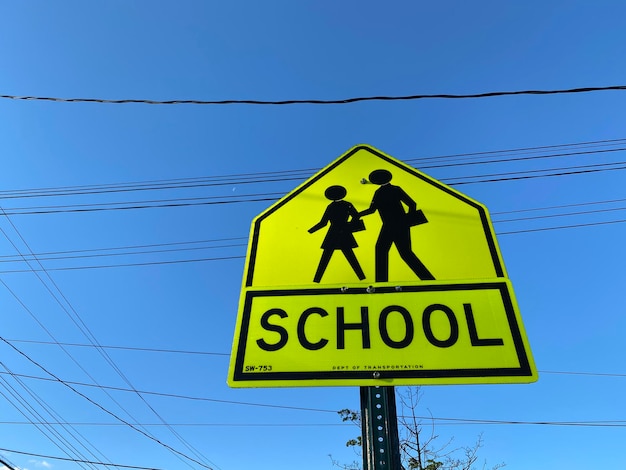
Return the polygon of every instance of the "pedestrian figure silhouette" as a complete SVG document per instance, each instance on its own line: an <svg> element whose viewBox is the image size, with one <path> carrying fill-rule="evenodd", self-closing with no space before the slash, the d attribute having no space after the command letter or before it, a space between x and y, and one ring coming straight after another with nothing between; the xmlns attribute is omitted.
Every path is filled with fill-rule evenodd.
<svg viewBox="0 0 626 470"><path fill-rule="evenodd" d="M434 280L434 277L412 250L410 229L412 224L408 218L408 214L415 214L416 210L416 203L401 187L389 184L393 175L387 170L381 169L370 172L369 181L380 186L375 192L369 208L359 213L359 216L365 216L378 211L382 222L382 227L375 246L375 282L388 282L389 272L388 266L390 246L395 245L401 258L421 280ZM408 208L408 213L405 210L404 206Z"/></svg>
<svg viewBox="0 0 626 470"><path fill-rule="evenodd" d="M327 188L325 192L326 198L332 201L327 207L320 221L307 231L313 233L330 223L330 226L321 246L323 252L314 277L314 282L319 283L328 265L333 253L337 250L341 250L352 268L360 280L366 279L364 273L353 251L358 245L352 232L365 228L356 210L350 202L343 200L347 193L343 186L335 185Z"/></svg>

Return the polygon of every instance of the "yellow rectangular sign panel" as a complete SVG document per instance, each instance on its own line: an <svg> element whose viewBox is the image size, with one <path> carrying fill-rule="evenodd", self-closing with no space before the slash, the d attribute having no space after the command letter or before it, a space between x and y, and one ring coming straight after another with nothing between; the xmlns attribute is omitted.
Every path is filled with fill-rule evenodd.
<svg viewBox="0 0 626 470"><path fill-rule="evenodd" d="M251 387L371 385L404 385L496 383L525 383L537 380L536 371L510 283L506 279L497 278L488 280L447 283L434 281L368 288L362 284L349 287L317 285L268 289L247 288L242 296L237 329L239 336L233 348L228 382L231 387Z"/></svg>

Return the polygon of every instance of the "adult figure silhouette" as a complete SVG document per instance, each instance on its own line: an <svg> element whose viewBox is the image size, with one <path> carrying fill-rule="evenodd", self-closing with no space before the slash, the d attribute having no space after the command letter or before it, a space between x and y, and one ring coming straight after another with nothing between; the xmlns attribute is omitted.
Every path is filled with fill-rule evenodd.
<svg viewBox="0 0 626 470"><path fill-rule="evenodd" d="M392 178L392 173L382 168L371 172L369 176L369 181L380 186L375 192L369 208L359 213L360 216L365 216L378 211L382 224L381 230L375 246L375 281L380 282L387 282L389 275L389 253L391 246L395 245L401 258L416 275L422 280L434 280L434 277L412 250L410 226L404 206L410 211L416 211L416 203L401 187L389 184Z"/></svg>
<svg viewBox="0 0 626 470"><path fill-rule="evenodd" d="M320 221L307 231L313 233L331 223L321 246L323 252L314 277L314 282L319 283L328 265L333 253L337 250L341 250L360 281L366 278L353 250L358 245L354 236L355 224L359 218L358 212L350 202L343 200L347 193L343 186L335 185L327 188L325 192L326 198L332 201L327 207Z"/></svg>

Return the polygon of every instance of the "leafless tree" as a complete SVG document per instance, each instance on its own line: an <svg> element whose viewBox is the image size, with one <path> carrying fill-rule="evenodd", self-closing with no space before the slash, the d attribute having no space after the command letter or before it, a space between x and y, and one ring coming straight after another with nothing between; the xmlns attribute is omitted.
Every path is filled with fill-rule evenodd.
<svg viewBox="0 0 626 470"><path fill-rule="evenodd" d="M478 463L480 450L483 446L483 438L480 434L471 446L456 446L453 438L442 442L439 435L435 431L434 419L425 420L417 414L418 405L421 397L421 391L419 387L407 387L396 393L398 408L398 423L401 459L404 470L498 470L506 465L501 463L488 467L486 462ZM360 412L349 409L338 411L342 421L353 423L360 428ZM361 463L357 461L347 464L336 461L331 457L333 465L346 470L361 470ZM362 439L360 435L347 441L346 446L354 448L359 456L362 445Z"/></svg>

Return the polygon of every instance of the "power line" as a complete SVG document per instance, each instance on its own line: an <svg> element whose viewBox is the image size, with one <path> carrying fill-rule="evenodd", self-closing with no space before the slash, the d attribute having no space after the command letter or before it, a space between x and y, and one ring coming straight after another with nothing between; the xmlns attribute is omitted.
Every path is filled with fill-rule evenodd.
<svg viewBox="0 0 626 470"><path fill-rule="evenodd" d="M56 208L48 206L37 209L27 208L19 209L9 208L5 208L7 215L37 215L48 214L71 213L80 213L110 211L163 208L174 208L200 206L210 206L240 203L263 202L275 202L279 197L275 197L269 198L266 197L262 198L256 198L233 200L209 201L197 202L177 202L156 204L139 202L140 203L122 203L92 204L84 205L81 209L74 206L61 206ZM110 207L114 205L118 206L122 204L128 204L122 207Z"/></svg>
<svg viewBox="0 0 626 470"><path fill-rule="evenodd" d="M621 203L626 201L626 198L621 198L619 199L615 199L599 201L590 201L578 203L566 204L551 206L540 207L505 211L491 212L491 216L498 215L504 215L509 214L542 211L558 209L570 208L575 207L583 207L591 205L609 204L616 203Z"/></svg>
<svg viewBox="0 0 626 470"><path fill-rule="evenodd" d="M415 416L415 418L421 420L446 421L452 424L465 424L496 425L529 425L552 426L596 427L626 427L626 421L622 420L610 421L530 421L508 420L466 419L468 418L449 418L425 416ZM404 418L413 418L413 416L401 416Z"/></svg>
<svg viewBox="0 0 626 470"><path fill-rule="evenodd" d="M218 352L187 350L164 348L154 348L125 346L99 345L102 349L111 349L146 352L208 356L230 357L230 354L225 352ZM610 373L592 372L570 371L538 370L538 372L545 374L573 375L607 377L622 377L626 378L626 373ZM12 343L29 343L34 344L59 346L59 345L75 347L94 348L93 344L81 343L64 343L36 340L14 339L3 338L3 340ZM68 382L74 384L94 387L98 387L99 385L79 383L77 382ZM24 376L29 378L47 380L44 378L32 376ZM139 393L152 393L143 391ZM124 389L115 388L119 391Z"/></svg>
<svg viewBox="0 0 626 470"><path fill-rule="evenodd" d="M34 405L36 403L48 414L58 420L61 418L44 400L28 387L24 383L19 377L14 375L3 363L0 363L11 377L29 394L30 398L24 398L3 376L0 383L11 397L1 391L0 394L3 397L23 416L28 419L31 424L54 445L69 457L80 458L85 458L79 450L60 432L54 427L48 425L42 414L38 411ZM99 452L81 433L77 431L70 425L62 423L60 424L67 435L71 437L94 457L96 456L87 447L86 443Z"/></svg>
<svg viewBox="0 0 626 470"><path fill-rule="evenodd" d="M0 464L4 466L9 470L18 470L17 468L14 464L10 464L7 460L0 458Z"/></svg>
<svg viewBox="0 0 626 470"><path fill-rule="evenodd" d="M345 423L225 423L168 423L172 426L179 427L338 427L353 426L353 424ZM119 423L101 422L74 422L68 423L77 426L119 427L124 425ZM0 421L0 425L14 425L19 426L33 424L26 421ZM165 426L163 423L142 423L142 426L151 427L161 427ZM44 422L49 425L59 425L64 424L59 422ZM44 423L38 422L34 424L44 424Z"/></svg>
<svg viewBox="0 0 626 470"><path fill-rule="evenodd" d="M30 253L34 260L39 266L65 303L64 305L60 299L34 268L4 231L0 229L7 239L31 269L53 298L81 332L96 348L100 354L119 376L126 382L129 387L134 388L130 381L113 361L104 349L98 347L98 341L70 302L65 296L56 283L41 263L33 253L30 247L10 218L0 206L1 211ZM171 429L172 434L196 456L208 462L210 462L206 457L202 456L179 435L175 430ZM192 466L180 457L184 457L197 463L199 462L176 450L169 446L162 444L184 463L191 467ZM147 402L143 396L137 394L155 416L165 423L163 419L155 409ZM98 382L61 346L61 349L96 383ZM0 280L7 289L22 305L33 318L34 316L21 300L17 299L15 294L4 282ZM157 442L160 442L145 429L142 434L153 439ZM53 340L55 339L39 320L37 321ZM98 406L104 411L109 411L97 403L85 397L92 403ZM132 417L126 410L109 395L110 398L120 406L128 415ZM212 468L208 465L202 465L208 468ZM18 352L22 353L17 349L11 346ZM213 466L217 467L215 464L211 463Z"/></svg>
<svg viewBox="0 0 626 470"><path fill-rule="evenodd" d="M47 271L72 271L90 269L98 269L155 266L160 266L207 262L241 260L245 259L246 255L232 255L230 256L223 256L196 258L177 260L151 261L100 265L91 265L48 267L44 269ZM535 228L511 230L507 231L497 231L497 236L503 236L552 231L605 226L625 223L626 219L619 219L606 221L574 224ZM8 269L0 270L0 274L8 274L43 271L43 268L31 268L29 269ZM577 215L575 213L564 215Z"/></svg>
<svg viewBox="0 0 626 470"><path fill-rule="evenodd" d="M94 250L69 250L58 252L51 252L26 255L22 258L15 255L0 255L0 263L10 263L28 260L30 261L36 258L40 261L76 259L106 257L125 256L149 254L195 251L226 248L243 247L248 246L244 243L213 246L201 246L181 248L172 248L136 251L127 251L116 253L107 252L105 253L93 253ZM119 248L120 251L125 248ZM89 252L93 252L90 254L85 254Z"/></svg>
<svg viewBox="0 0 626 470"><path fill-rule="evenodd" d="M284 192L236 194L213 196L111 202L19 207L3 207L8 215L20 215L95 212L100 211L123 210L221 205L239 203L274 202L284 195ZM443 182L452 186L481 183L488 183L593 173L626 169L626 160L592 164L516 171L441 178ZM62 189L49 188L42 192L38 190L27 190L0 192L0 198L52 197L101 194L120 191L120 189L112 189L85 190L85 186L80 186L75 189L60 188ZM241 184L241 181L218 183L214 181L209 183L198 183L181 185L155 186L148 182L134 186L126 185L123 192L201 187L229 184ZM566 153L481 162L460 163L441 165L432 165L424 168L438 168L471 164L507 163L518 160L578 155L608 151L624 151L626 148L606 150L597 150L589 152ZM254 183L259 184L296 179L300 181L311 175L307 173L297 178L285 178L260 179L245 181L246 184ZM104 186L112 188L116 185L98 185L98 189Z"/></svg>
<svg viewBox="0 0 626 470"><path fill-rule="evenodd" d="M210 198L196 198L202 201L182 202L191 200L189 198L154 201L144 201L103 203L97 204L95 203L76 205L3 208L7 215L34 215L68 213L79 213L162 208L174 208L200 206L208 206L241 203L275 202L285 193L274 193L276 197L259 197L255 194L231 196L218 196ZM476 175L443 179L443 182L453 187L460 185L524 180L549 177L558 177L621 170L626 169L626 162L616 162L603 164L574 166L570 167L519 171L486 175ZM554 173L542 174L533 174L549 171ZM618 167L606 168L613 165L623 165ZM473 180L475 181L451 181L454 180Z"/></svg>
<svg viewBox="0 0 626 470"><path fill-rule="evenodd" d="M556 176L561 176L581 173L603 171L608 171L626 169L625 160L620 162L598 163L587 165L578 165L565 167L549 168L542 168L538 169L496 173L488 174L453 177L443 180L452 186L460 184L468 184L457 181L453 183L449 180L476 180L481 178L507 177L511 176L526 177L526 179L535 177ZM553 172L545 175L538 175L536 174L544 172ZM471 183L484 182L485 180L479 181L471 181ZM621 166L613 168L616 164ZM491 180L486 180L490 182Z"/></svg>
<svg viewBox="0 0 626 470"><path fill-rule="evenodd" d="M499 236L528 233L549 231L558 230L579 228L601 226L617 224L626 222L626 219L619 219L621 220L616 220L600 222L586 223L567 225L558 226L552 227L547 227L528 229L522 229L510 231L500 232L496 233Z"/></svg>
<svg viewBox="0 0 626 470"><path fill-rule="evenodd" d="M1 341L10 346L13 350L50 376L57 382L63 385L101 410L127 426L172 452L182 457L203 467L211 470L211 467L179 451L146 432L135 425L125 420L118 416L75 388L69 383L62 380L39 363L9 342L0 336L0 341Z"/></svg>
<svg viewBox="0 0 626 470"><path fill-rule="evenodd" d="M135 466L119 464L113 464L95 461L60 457L30 452L20 451L12 449L0 448L0 451L17 454L54 460L64 461L76 463L81 463L100 466L112 466L121 468L141 470L163 470L156 467L147 467Z"/></svg>
<svg viewBox="0 0 626 470"><path fill-rule="evenodd" d="M562 148L584 148L606 146L623 145L626 141L625 137L616 139L609 139L590 141L577 142L564 144L559 144L508 149L453 154L428 157L414 158L406 161L425 161L446 159L463 157L465 159L468 157L486 156L506 154L527 154L533 152L551 150ZM558 154L558 156L565 156L571 154Z"/></svg>
<svg viewBox="0 0 626 470"><path fill-rule="evenodd" d="M569 375L591 376L600 377L626 377L626 373L609 373L587 372L563 371L541 370L538 372L545 374Z"/></svg>
<svg viewBox="0 0 626 470"><path fill-rule="evenodd" d="M576 175L586 174L609 171L622 170L626 169L626 165L621 167L613 168L598 168L573 171L556 171L558 172L542 175L531 175L512 176L471 181L464 181L451 183L447 183L451 186L465 185L470 184L486 183L525 180L548 177L558 177ZM524 173L531 173L543 171L554 171L557 169L547 169L543 170L533 170L520 172L516 172L513 174ZM460 177L451 179L460 179L469 178L471 177ZM475 176L475 178L481 178L481 176ZM503 173L504 176L507 173Z"/></svg>
<svg viewBox="0 0 626 470"><path fill-rule="evenodd" d="M47 271L69 271L87 269L102 269L109 268L132 267L140 267L162 265L168 265L192 263L201 262L245 259L245 255L237 255L233 256L228 256L179 260L143 262L117 264L105 265L78 266L68 267L46 268ZM33 269L16 269L14 270L0 270L1 274L33 272ZM43 271L40 269L35 269L35 271Z"/></svg>
<svg viewBox="0 0 626 470"><path fill-rule="evenodd" d="M126 346L116 346L100 345L99 347L106 349L128 350L135 351L182 354L216 356L222 356L229 357L230 353L225 353L201 351L195 351L175 349L153 348L130 347ZM52 345L60 345L78 347L84 347L93 348L93 344L81 343L60 343L48 341L26 340L7 339L7 341L19 343L28 343Z"/></svg>
<svg viewBox="0 0 626 470"><path fill-rule="evenodd" d="M583 215L597 214L602 213L619 211L626 210L626 207L615 207L617 208L600 209L567 213L553 214L544 215L527 217L521 217L506 219L501 219L497 221L494 221L494 223L504 223L524 221L560 217L565 217Z"/></svg>
<svg viewBox="0 0 626 470"><path fill-rule="evenodd" d="M281 182L305 179L320 168L249 173L164 180L157 180L129 183L117 183L82 186L68 186L64 187L0 191L0 198L11 199L20 198L72 196L137 191L198 188L203 187ZM625 151L626 147L616 149L605 149L580 152L571 152L483 161L461 162L424 166L423 169L444 168L452 166L504 163L519 161L561 157L566 157L612 152ZM579 143L505 150L407 159L406 162L419 162L446 159L476 155L491 155L501 153L515 153L520 151L539 150L547 148L605 144L612 141L592 141ZM130 202L126 204L133 204L162 203L201 200L222 199L222 196L208 197ZM283 194L274 192L261 194L229 195L228 199L235 199L243 197L250 197L279 196ZM480 178L494 175L475 175L467 178ZM626 139L613 139L620 142ZM125 204L117 202L112 204Z"/></svg>
<svg viewBox="0 0 626 470"><path fill-rule="evenodd" d="M0 255L0 263L11 263L33 259L44 261L124 256L132 256L149 254L172 253L229 248L240 248L247 245L243 243L234 243L222 244L226 242L247 240L247 237L230 237L225 238L137 245L86 249L74 250L52 251L21 255ZM553 206L538 207L506 211L492 212L491 216L501 216L511 214L552 211L556 210L612 204L626 202L625 198L599 201L591 201ZM626 210L625 206L573 212L563 212L532 216L492 220L496 225L504 223L535 220L560 217L569 217L605 213ZM209 245L213 243L223 243L219 245Z"/></svg>
<svg viewBox="0 0 626 470"><path fill-rule="evenodd" d="M479 165L503 163L508 163L526 161L542 159L588 155L598 154L602 153L619 152L626 150L626 148L618 148L616 149L612 149L592 150L580 152L572 152L541 155L537 155L503 159L462 162L457 162L442 164L438 164L427 166L421 166L420 169L433 169L455 167L473 165ZM418 158L414 159L408 159L404 162L416 162L423 161L423 159Z"/></svg>
<svg viewBox="0 0 626 470"><path fill-rule="evenodd" d="M578 427L618 427L622 428L626 427L626 420L592 420L570 421L546 421L512 420L476 419L468 418L455 418L431 416L415 416L414 419L437 422L438 425L526 425L553 426ZM350 427L354 425L350 423L170 423L171 426L182 427L265 427L273 428L296 427ZM70 424L77 426L96 426L100 427L121 426L117 423L75 422ZM6 421L0 423L3 425L31 425L27 422ZM143 426L151 427L164 426L163 424L155 423L142 423ZM55 425L62 423L47 422L44 424ZM413 416L398 416L402 418L413 418Z"/></svg>
<svg viewBox="0 0 626 470"><path fill-rule="evenodd" d="M262 183L269 183L291 181L299 181L306 177L310 176L310 172L297 177L288 177L278 176L270 178L265 177L260 179L260 177L234 180L232 181L226 179L231 176L213 177L205 177L205 181L198 181L191 183L179 183L166 185L145 183L147 184L127 185L120 187L113 185L104 188L101 186L95 187L83 187L85 186L61 188L59 189L51 188L43 191L35 190L12 190L0 192L0 198L7 199L69 196L132 192L177 189L189 189L222 186L235 186Z"/></svg>
<svg viewBox="0 0 626 470"><path fill-rule="evenodd" d="M326 413L336 413L336 410L332 410L316 408L281 405L270 404L218 399L177 394L151 391L135 390L121 387L107 386L71 381L62 380L57 378L53 379L44 377L8 372L0 372L0 375L7 374L16 377L49 382L59 382L71 388L75 385L78 386L135 393L195 401L200 401L224 404L267 408ZM128 424L121 420L121 424Z"/></svg>
<svg viewBox="0 0 626 470"><path fill-rule="evenodd" d="M242 173L226 175L165 179L117 183L39 188L32 189L4 190L0 191L0 197L8 198L53 196L95 194L113 192L121 192L145 190L162 190L183 188L187 189L196 187L234 185L261 182L287 181L308 176L320 168L310 168L308 169L284 170L268 172ZM281 178L276 180L270 178Z"/></svg>
<svg viewBox="0 0 626 470"><path fill-rule="evenodd" d="M584 93L603 91L619 91L626 90L626 84L600 87L585 87L565 89L541 90L495 91L470 94L423 94L392 96L367 96L338 99L303 99L281 100L274 101L270 100L240 99L216 100L200 100L196 99L186 100L169 100L127 99L77 98L45 97L36 96L0 95L2 99L29 101L41 101L75 103L122 104L178 105L299 105L337 105L371 101L406 101L424 99L461 99L484 98L504 96L527 95L546 95Z"/></svg>
<svg viewBox="0 0 626 470"><path fill-rule="evenodd" d="M247 240L249 237L225 237L221 238L187 241L169 242L135 245L129 245L113 247L106 247L86 249L51 251L35 253L23 256L33 256L42 259L48 256L61 255L70 255L90 253L119 251L122 250L142 250L150 248L153 250L143 251L130 251L126 254L147 253L165 251L188 251L190 248L169 248L177 246L194 245L217 243ZM229 244L227 245L221 245L201 247L200 248L194 247L194 249L208 249L238 246L241 244ZM0 261L8 259L13 259L17 258L21 259L23 255L0 255ZM165 248L162 250L157 250L157 248Z"/></svg>

